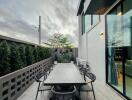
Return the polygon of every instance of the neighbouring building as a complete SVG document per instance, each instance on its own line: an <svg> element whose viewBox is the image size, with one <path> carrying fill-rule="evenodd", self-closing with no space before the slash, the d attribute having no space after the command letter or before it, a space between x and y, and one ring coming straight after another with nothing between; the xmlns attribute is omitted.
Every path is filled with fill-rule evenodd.
<svg viewBox="0 0 132 100"><path fill-rule="evenodd" d="M132 0L80 0L78 7L78 11L77 13L79 24L79 39L78 56L79 58L87 60L91 68L91 71L96 74L98 80L105 84L107 84L117 92L129 100L132 99Z"/></svg>

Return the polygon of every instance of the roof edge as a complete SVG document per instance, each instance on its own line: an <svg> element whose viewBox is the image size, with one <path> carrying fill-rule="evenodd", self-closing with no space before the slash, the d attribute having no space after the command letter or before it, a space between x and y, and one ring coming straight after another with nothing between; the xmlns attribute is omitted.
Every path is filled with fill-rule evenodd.
<svg viewBox="0 0 132 100"><path fill-rule="evenodd" d="M80 13L81 15L81 13L83 9L85 0L80 0L79 4L78 5L77 17Z"/></svg>
<svg viewBox="0 0 132 100"><path fill-rule="evenodd" d="M4 39L4 40L16 42L26 44L32 45L39 46L38 44L25 41L14 38L2 35L0 35L0 39Z"/></svg>

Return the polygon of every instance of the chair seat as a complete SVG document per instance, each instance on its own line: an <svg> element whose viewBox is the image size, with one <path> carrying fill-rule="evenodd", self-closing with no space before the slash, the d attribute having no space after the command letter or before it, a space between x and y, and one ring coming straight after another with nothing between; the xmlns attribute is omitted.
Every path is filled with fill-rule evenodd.
<svg viewBox="0 0 132 100"><path fill-rule="evenodd" d="M69 91L65 90L67 91L64 90L60 91L61 90L57 91L56 91L55 87L53 87L52 87L51 91L53 95L50 100L78 100L74 98L76 98L76 91L77 93L76 88L74 85L73 90L71 87ZM60 87L56 87L58 89L60 89ZM65 87L65 89L66 89L66 88Z"/></svg>
<svg viewBox="0 0 132 100"><path fill-rule="evenodd" d="M81 86L80 91L81 92L93 91L92 90L92 88L88 85L90 84L88 84Z"/></svg>
<svg viewBox="0 0 132 100"><path fill-rule="evenodd" d="M44 91L51 90L51 86L46 86L42 84L41 84L39 88L39 91Z"/></svg>

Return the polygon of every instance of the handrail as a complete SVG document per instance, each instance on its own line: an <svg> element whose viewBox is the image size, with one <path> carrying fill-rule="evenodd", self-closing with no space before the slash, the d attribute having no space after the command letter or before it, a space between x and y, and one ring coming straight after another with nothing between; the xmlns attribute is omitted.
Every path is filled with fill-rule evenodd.
<svg viewBox="0 0 132 100"><path fill-rule="evenodd" d="M16 100L18 96L19 97L34 81L34 77L38 74L41 73L44 69L44 68L52 65L52 58L48 58L46 59L31 65L19 70L8 74L4 76L0 77L0 100Z"/></svg>

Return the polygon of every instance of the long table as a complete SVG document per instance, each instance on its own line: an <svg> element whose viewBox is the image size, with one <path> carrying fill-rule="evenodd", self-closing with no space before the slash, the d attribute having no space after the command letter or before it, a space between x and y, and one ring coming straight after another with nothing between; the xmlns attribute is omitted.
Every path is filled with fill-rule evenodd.
<svg viewBox="0 0 132 100"><path fill-rule="evenodd" d="M59 85L63 84L67 84L69 85L74 84L74 85L78 84L82 85L80 84L84 84L86 83L83 77L80 73L78 68L72 63L58 63L58 64L54 66L53 70L49 75L45 81L44 84L47 85L56 85L60 84Z"/></svg>

